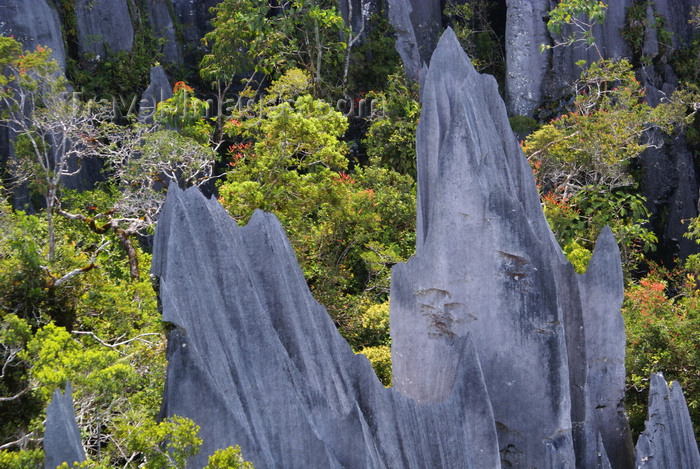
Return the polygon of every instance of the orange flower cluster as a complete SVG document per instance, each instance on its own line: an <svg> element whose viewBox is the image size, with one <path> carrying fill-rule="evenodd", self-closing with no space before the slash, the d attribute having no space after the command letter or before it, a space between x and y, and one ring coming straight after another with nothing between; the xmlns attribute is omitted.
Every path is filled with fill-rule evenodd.
<svg viewBox="0 0 700 469"><path fill-rule="evenodd" d="M193 88L189 86L183 81L178 81L180 82L176 82L173 88L173 93L177 93L182 90L186 91L187 92L194 92L194 88Z"/></svg>

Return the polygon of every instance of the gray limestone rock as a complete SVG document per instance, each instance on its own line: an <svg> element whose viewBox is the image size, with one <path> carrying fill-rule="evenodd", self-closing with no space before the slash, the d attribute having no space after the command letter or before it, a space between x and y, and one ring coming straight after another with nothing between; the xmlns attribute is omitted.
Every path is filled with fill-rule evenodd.
<svg viewBox="0 0 700 469"><path fill-rule="evenodd" d="M75 462L81 463L86 459L73 406L71 386L68 382L64 393L57 389L54 393L47 410L45 430L43 443L45 454L44 469L53 469L65 462L70 466Z"/></svg>
<svg viewBox="0 0 700 469"><path fill-rule="evenodd" d="M201 47L200 41L204 34L212 30L209 20L212 16L209 9L218 4L221 0L171 0L175 14L182 28L183 38L186 43L196 47Z"/></svg>
<svg viewBox="0 0 700 469"><path fill-rule="evenodd" d="M47 0L0 0L0 36L12 36L22 44L26 50L34 50L37 45L48 47L52 50L52 56L64 70L66 65L66 55L61 30L61 24L57 11L51 7Z"/></svg>
<svg viewBox="0 0 700 469"><path fill-rule="evenodd" d="M598 437L597 447L603 446L613 467L618 468L633 468L634 458L633 445L623 401L625 393L625 326L620 311L624 294L624 287L619 248L610 227L605 227L597 240L594 252L585 274L579 277L579 289L582 307L583 328L585 336L586 366L586 422L592 433ZM596 467L589 459L583 467ZM600 450L598 448L593 455L595 461L599 456Z"/></svg>
<svg viewBox="0 0 700 469"><path fill-rule="evenodd" d="M550 9L548 0L533 0L529 1L515 0L506 0L507 9L506 24L506 78L505 82L506 100L510 114L515 115L531 115L542 99L542 87L549 65L549 53L540 53L539 48L541 44L549 44L550 40L547 30L545 18Z"/></svg>
<svg viewBox="0 0 700 469"><path fill-rule="evenodd" d="M78 49L81 54L93 54L104 59L108 52L128 51L132 49L134 38L134 31L130 12L126 0L76 0L75 6L78 40Z"/></svg>
<svg viewBox="0 0 700 469"><path fill-rule="evenodd" d="M362 29L361 42L368 38L371 30L370 20L372 16L380 11L382 2L378 0L338 0L338 8L346 24L351 23L350 25L354 34L358 34ZM350 18L350 9L352 6L352 18ZM364 30L363 28L364 21Z"/></svg>
<svg viewBox="0 0 700 469"><path fill-rule="evenodd" d="M159 37L165 40L163 48L163 53L167 62L179 64L183 61L181 48L177 41L175 26L173 22L168 4L171 0L148 0L147 9L149 21L154 33Z"/></svg>
<svg viewBox="0 0 700 469"><path fill-rule="evenodd" d="M146 122L153 122L155 114L157 111L157 104L171 98L173 95L172 87L166 74L162 66L151 67L150 74L150 83L148 87L144 92L141 99L139 107L139 120Z"/></svg>
<svg viewBox="0 0 700 469"><path fill-rule="evenodd" d="M442 28L441 23L441 3L437 0L390 0L388 4L389 8L389 19L397 34L396 48L402 60L407 76L417 82L423 63L428 63L435 47Z"/></svg>
<svg viewBox="0 0 700 469"><path fill-rule="evenodd" d="M441 358L459 370L441 401L422 405L380 384L365 356L354 355L323 308L312 298L282 227L273 215L257 211L246 227L238 227L216 200L206 198L196 189L181 190L171 187L156 231L152 272L159 280L164 320L176 326L169 336L167 380L163 406L163 416L179 415L191 418L201 427L202 451L189 465L201 468L214 450L239 443L245 458L264 468L423 468L427 467L496 468L499 464L495 425L476 352L469 336L455 339Z"/></svg>
<svg viewBox="0 0 700 469"><path fill-rule="evenodd" d="M664 261L672 266L676 257L684 258L691 254L698 252L698 246L694 241L683 237L687 227L684 221L698 216L698 183L692 154L686 146L685 137L679 136L662 147L647 149L640 157L640 162L644 172L644 180L642 191L652 215L652 223L663 227L663 235L660 240L660 249L664 254Z"/></svg>
<svg viewBox="0 0 700 469"><path fill-rule="evenodd" d="M421 83L422 114L417 133L418 189L417 245L415 258L394 267L392 277L391 322L394 387L422 403L445 398L458 371L453 364L439 359L454 340L469 334L475 339L494 412L503 463L509 467L599 467L602 444L614 468L632 467L633 452L622 401L624 394L624 326L620 312L623 290L619 251L609 228L602 233L587 275L578 277L565 259L544 218L530 169L508 124L507 115L493 77L477 74L449 28L443 35Z"/></svg>
<svg viewBox="0 0 700 469"><path fill-rule="evenodd" d="M417 132L418 190L417 242L415 258L393 267L391 291L391 324L394 388L422 403L445 399L459 370L441 358L454 340L471 332L477 347L494 411L503 461L513 467L547 467L546 463L574 466L566 345L552 259L563 259L541 211L531 171L508 124L506 112L493 77L476 73L453 33L449 28L440 40L422 84L422 113Z"/></svg>
<svg viewBox="0 0 700 469"><path fill-rule="evenodd" d="M651 375L650 384L648 419L645 424L645 429L638 439L636 448L637 452L636 463L637 469L695 469L700 467L700 456L686 402L678 383L674 381L669 388L661 372Z"/></svg>

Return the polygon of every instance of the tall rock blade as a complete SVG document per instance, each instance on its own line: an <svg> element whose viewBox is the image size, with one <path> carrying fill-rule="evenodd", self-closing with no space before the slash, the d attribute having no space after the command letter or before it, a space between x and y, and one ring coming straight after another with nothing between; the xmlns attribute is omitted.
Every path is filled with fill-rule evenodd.
<svg viewBox="0 0 700 469"><path fill-rule="evenodd" d="M86 460L85 454L76 420L72 397L72 389L69 382L63 394L59 389L55 391L47 411L44 439L43 443L45 454L44 468L49 469L54 469L65 462L70 468L74 462L80 463Z"/></svg>
<svg viewBox="0 0 700 469"><path fill-rule="evenodd" d="M392 276L391 317L394 386L403 393L421 402L439 402L447 397L457 373L454 364L440 359L455 339L471 332L478 350L494 412L503 462L514 467L545 467L553 463L574 466L566 344L552 261L562 256L542 214L531 171L509 127L505 108L493 77L477 74L452 31L448 29L440 40L422 84L422 112L417 134L418 192L417 241L416 256L403 265L395 266Z"/></svg>
<svg viewBox="0 0 700 469"><path fill-rule="evenodd" d="M660 469L664 468L691 469L700 467L700 456L686 402L678 383L674 381L669 388L661 372L651 375L650 384L648 418L645 424L645 430L639 437L636 448L637 452L636 467L640 469Z"/></svg>

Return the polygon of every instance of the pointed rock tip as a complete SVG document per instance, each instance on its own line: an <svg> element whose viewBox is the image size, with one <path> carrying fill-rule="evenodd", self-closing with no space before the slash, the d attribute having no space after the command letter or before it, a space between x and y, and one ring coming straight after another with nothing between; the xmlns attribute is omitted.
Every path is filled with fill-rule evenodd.
<svg viewBox="0 0 700 469"><path fill-rule="evenodd" d="M446 69L444 65L436 65L439 71L451 68L460 61L466 62L470 71L474 70L471 60L463 49L456 35L450 26L442 34L434 51L430 61L429 69L435 68L436 64L440 62L445 62L449 65Z"/></svg>
<svg viewBox="0 0 700 469"><path fill-rule="evenodd" d="M619 270L620 279L622 282L622 271L619 247L615 237L610 227L606 225L599 235L596 241L594 249L586 274L597 269L602 269L606 271L615 270Z"/></svg>
<svg viewBox="0 0 700 469"><path fill-rule="evenodd" d="M619 256L619 247L616 239L610 227L607 224L602 230L597 239L594 250L594 257L597 252L599 256L603 253L615 253Z"/></svg>

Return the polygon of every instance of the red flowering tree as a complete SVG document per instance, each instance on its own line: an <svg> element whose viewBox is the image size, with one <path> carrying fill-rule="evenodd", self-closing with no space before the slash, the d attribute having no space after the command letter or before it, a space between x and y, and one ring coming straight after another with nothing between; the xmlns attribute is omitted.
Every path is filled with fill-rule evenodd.
<svg viewBox="0 0 700 469"><path fill-rule="evenodd" d="M627 342L626 364L627 374L627 407L634 432L640 432L643 428L648 398L649 377L651 373L662 371L668 381L677 380L682 386L695 427L696 435L700 435L700 347L700 292L696 287L695 276L682 271L669 272L655 267L649 274L627 289L622 313L626 324Z"/></svg>

